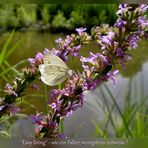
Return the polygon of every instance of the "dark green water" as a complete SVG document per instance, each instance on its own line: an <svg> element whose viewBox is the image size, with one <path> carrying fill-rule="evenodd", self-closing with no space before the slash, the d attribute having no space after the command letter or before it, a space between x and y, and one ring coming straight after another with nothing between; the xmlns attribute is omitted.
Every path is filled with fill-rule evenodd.
<svg viewBox="0 0 148 148"><path fill-rule="evenodd" d="M117 77L117 85L115 88L110 81L106 84L111 88L112 92L116 95L121 88L122 88L120 95L119 104L121 104L121 108L124 101L124 95L128 91L127 86L129 79L133 78L135 81L134 86L137 85L137 91L133 93L133 97L135 94L140 95L141 79L141 74L144 82L143 86L144 88L144 93L147 94L148 84L148 79L147 75L148 71L148 42L143 40L139 43L139 48L132 51L133 58L128 64L126 69L124 70L119 67L120 73ZM8 60L11 65L14 65L20 61L26 59L30 57L34 57L35 54L40 51L44 51L44 47L50 49L56 46L55 39L65 36L62 34L38 33L40 32L16 32L11 45L12 47L19 39L24 38L20 44L17 48L15 52L10 56ZM75 132L75 129L79 130L84 131L79 133L79 137L85 135L85 133L90 133L87 131L92 131L92 125L89 120L97 118L100 112L96 103L95 100L101 97L99 93L99 88L91 94L87 95L87 99L86 103L83 108L77 111L70 117L66 118L65 125L66 133L71 136L73 136ZM28 88L26 92L26 96L24 100L35 106L33 107L26 104L21 105L22 109L22 113L26 113L29 114L34 113L37 111L42 111L46 108L46 103L44 99L44 89L45 85L41 84L39 93ZM83 47L81 50L81 54L84 56L88 56L90 51L93 52L99 51L96 44L92 43ZM70 59L70 61L68 64L71 69L77 69L81 70L81 66L77 59ZM2 48L5 42L9 35L9 33L6 33L0 36L0 48ZM93 109L88 103L95 106ZM68 131L69 128L74 130ZM22 124L22 119L19 124Z"/></svg>

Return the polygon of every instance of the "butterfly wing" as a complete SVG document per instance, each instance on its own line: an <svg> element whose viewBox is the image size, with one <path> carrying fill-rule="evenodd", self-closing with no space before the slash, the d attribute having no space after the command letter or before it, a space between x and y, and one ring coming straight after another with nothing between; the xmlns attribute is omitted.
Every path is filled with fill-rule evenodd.
<svg viewBox="0 0 148 148"><path fill-rule="evenodd" d="M53 74L60 73L58 74L63 73L68 73L69 69L66 68L68 67L64 67L60 65L56 65L46 64L41 64L40 66L39 64L39 69L41 74L44 75L45 73L50 75Z"/></svg>
<svg viewBox="0 0 148 148"><path fill-rule="evenodd" d="M64 63L64 61L57 56L51 52L49 52L49 53L45 55L43 59L45 65L46 64L55 65L59 65L64 67L68 69L67 65Z"/></svg>
<svg viewBox="0 0 148 148"><path fill-rule="evenodd" d="M69 70L67 66L59 57L55 55L51 52L49 52L49 53L45 55L43 59L44 63L44 64L39 65L39 69L41 74L41 80L46 84L52 86L57 85L61 83L66 80L68 76L68 72Z"/></svg>
<svg viewBox="0 0 148 148"><path fill-rule="evenodd" d="M66 77L65 74L55 75L45 75L47 74L41 76L41 80L46 84L50 86L54 86L59 84L63 82L67 79L67 75Z"/></svg>
<svg viewBox="0 0 148 148"><path fill-rule="evenodd" d="M57 85L61 83L67 79L68 75L68 70L66 66L66 68L60 65L52 65L45 63L47 64L43 64L39 65L39 69L41 73L41 80L46 84L52 86Z"/></svg>

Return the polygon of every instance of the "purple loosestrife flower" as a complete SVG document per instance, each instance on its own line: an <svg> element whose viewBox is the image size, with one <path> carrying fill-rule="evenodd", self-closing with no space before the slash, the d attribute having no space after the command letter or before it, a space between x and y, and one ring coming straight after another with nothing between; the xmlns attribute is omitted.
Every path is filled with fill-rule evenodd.
<svg viewBox="0 0 148 148"><path fill-rule="evenodd" d="M112 54L114 52L114 48L115 50L118 46L118 42L114 41L115 33L111 31L106 34L108 35L105 35L99 36L97 41L99 46L103 51L103 53L107 55L108 54Z"/></svg>
<svg viewBox="0 0 148 148"><path fill-rule="evenodd" d="M79 46L75 46L69 49L70 53L71 53L72 57L77 57L75 56L80 57L79 50L81 47L81 45L77 45Z"/></svg>
<svg viewBox="0 0 148 148"><path fill-rule="evenodd" d="M61 44L62 42L62 38L59 38L55 40L56 43Z"/></svg>
<svg viewBox="0 0 148 148"><path fill-rule="evenodd" d="M126 65L125 64L126 62L132 59L130 54L123 52L124 51L120 48L118 48L115 50L116 56L116 58L115 56L117 63L121 64L124 69L125 69Z"/></svg>
<svg viewBox="0 0 148 148"><path fill-rule="evenodd" d="M114 85L116 85L116 81L115 77L119 72L119 70L112 70L114 71L109 71L106 76L107 76L107 79L111 79L112 80Z"/></svg>
<svg viewBox="0 0 148 148"><path fill-rule="evenodd" d="M54 98L59 98L57 97L61 96L61 90L56 89L52 89L50 92L50 95L51 99L53 98L53 100L50 101L54 102L53 101L56 99ZM50 102L49 101L49 103L50 103Z"/></svg>
<svg viewBox="0 0 148 148"><path fill-rule="evenodd" d="M68 81L64 90L67 92L70 92L68 93L64 93L68 95L77 97L78 94L78 97L80 97L79 94L80 96L83 92L81 86L82 79L80 75L75 73L73 73L73 74Z"/></svg>
<svg viewBox="0 0 148 148"><path fill-rule="evenodd" d="M62 59L63 61L67 61L68 60L68 56L69 52L68 50L70 47L71 40L70 36L67 36L65 40L62 40L62 38L60 38L57 40L56 41L56 42L58 45L60 49L61 50L52 49L52 50L55 54L56 55Z"/></svg>
<svg viewBox="0 0 148 148"><path fill-rule="evenodd" d="M119 4L119 10L122 9L124 9L128 7L128 4Z"/></svg>
<svg viewBox="0 0 148 148"><path fill-rule="evenodd" d="M54 129L58 126L57 123L56 123L52 121L49 122L49 127L52 129Z"/></svg>
<svg viewBox="0 0 148 148"><path fill-rule="evenodd" d="M12 94L17 97L18 95L14 90L14 89L8 82L5 86L4 92L10 94L11 95Z"/></svg>
<svg viewBox="0 0 148 148"><path fill-rule="evenodd" d="M30 120L34 123L38 123L42 120L40 116L42 113L43 112L39 113L35 115L30 115Z"/></svg>
<svg viewBox="0 0 148 148"><path fill-rule="evenodd" d="M95 80L91 78L86 78L88 79L84 78L82 86L83 86L83 91L90 90L95 90L97 87L101 82L99 79ZM85 76L84 75L84 77L85 77Z"/></svg>
<svg viewBox="0 0 148 148"><path fill-rule="evenodd" d="M35 66L39 66L37 65L42 64L43 60L44 54L43 54L40 52L38 52L35 57L36 58L29 58L28 61L30 64L31 65L34 67Z"/></svg>
<svg viewBox="0 0 148 148"><path fill-rule="evenodd" d="M65 87L61 90L53 90L50 92L51 102L50 100L49 105L52 109L56 110L57 116L57 117L61 116L67 116L71 115L73 111L82 106L83 102L83 92L81 86L78 85L82 84L80 82L80 76L76 74L73 74L67 83Z"/></svg>
<svg viewBox="0 0 148 148"><path fill-rule="evenodd" d="M115 24L116 27L120 29L122 29L122 27L124 27L127 23L128 22L124 21L120 18L118 18L117 22Z"/></svg>
<svg viewBox="0 0 148 148"><path fill-rule="evenodd" d="M92 37L87 34L88 33L84 31L86 31L86 28L76 28L76 32L79 34L73 34L71 35L76 46L77 45L88 44L89 42L92 38Z"/></svg>
<svg viewBox="0 0 148 148"><path fill-rule="evenodd" d="M53 100L55 101L50 104L49 103L49 107L53 108L52 109L57 111L60 112L61 102L63 101L57 100L57 97L56 100ZM58 114L58 116L59 116L59 115Z"/></svg>
<svg viewBox="0 0 148 148"><path fill-rule="evenodd" d="M99 26L92 28L91 33L92 38L98 39L99 37L104 36L108 34L110 37L115 35L114 31L113 33L113 29L111 26L110 28L108 24L105 24L101 25L101 27L97 27Z"/></svg>
<svg viewBox="0 0 148 148"><path fill-rule="evenodd" d="M103 42L106 46L112 45L110 44L113 44L113 40L115 35L115 33L111 31L109 31L106 35L102 35L98 36L98 43L102 43L103 46Z"/></svg>
<svg viewBox="0 0 148 148"><path fill-rule="evenodd" d="M70 36L68 35L65 40L62 40L62 38L57 39L56 42L58 44L59 50L53 49L52 50L55 54L56 55L60 57L63 61L67 61L68 60L68 56L70 53L73 57L78 56L78 57L80 56L79 51L79 50L81 47L81 46L79 43L78 45L74 43L75 37Z"/></svg>
<svg viewBox="0 0 148 148"><path fill-rule="evenodd" d="M35 63L35 59L31 58L29 58L28 61L31 65L35 65L36 61Z"/></svg>
<svg viewBox="0 0 148 148"><path fill-rule="evenodd" d="M29 77L27 76L31 77L34 77L38 72L37 66L36 68L34 65L33 66L32 64L30 68L23 68L22 71L24 74L24 76Z"/></svg>
<svg viewBox="0 0 148 148"><path fill-rule="evenodd" d="M103 83L101 82L105 82L109 80L109 79L112 80L114 85L116 85L116 81L115 77L119 72L119 70L113 70L115 71L110 71L105 74L101 76L96 79L88 78L89 79L84 79L83 84L84 89L87 90L94 90L101 84Z"/></svg>
<svg viewBox="0 0 148 148"><path fill-rule="evenodd" d="M117 12L118 17L119 16L124 15L122 14L127 12L129 8L128 4L120 4L119 6L119 10Z"/></svg>
<svg viewBox="0 0 148 148"><path fill-rule="evenodd" d="M142 28L148 27L148 21L145 16L141 16L140 18L139 16L138 22L139 28L144 29Z"/></svg>
<svg viewBox="0 0 148 148"><path fill-rule="evenodd" d="M77 28L76 30L78 33L78 35L73 34L69 35L67 35L65 39L60 38L56 40L56 42L58 45L59 50L54 49L53 52L54 50L55 55L59 56L63 61L67 61L68 59L68 55L70 54L74 57L80 57L79 50L80 49L82 44L87 44L91 39L91 37L85 32L86 28Z"/></svg>
<svg viewBox="0 0 148 148"><path fill-rule="evenodd" d="M140 39L138 35L136 34L138 33L135 33L130 35L124 40L126 40L129 46L135 49L138 47L138 43Z"/></svg>
<svg viewBox="0 0 148 148"><path fill-rule="evenodd" d="M141 4L140 6L142 13L144 13L148 11L148 5L146 4Z"/></svg>
<svg viewBox="0 0 148 148"><path fill-rule="evenodd" d="M124 53L121 48L117 48L115 51L116 53L116 57L119 57L120 58L124 56Z"/></svg>
<svg viewBox="0 0 148 148"><path fill-rule="evenodd" d="M9 114L12 115L13 115L19 112L20 112L20 108L19 107L11 106L11 108L10 106L8 110L7 108L7 112L11 113Z"/></svg>
<svg viewBox="0 0 148 148"><path fill-rule="evenodd" d="M62 51L58 51L56 55L60 57L63 61L67 61L68 59L68 50L64 50Z"/></svg>
<svg viewBox="0 0 148 148"><path fill-rule="evenodd" d="M83 36L86 30L86 28L80 27L82 28L77 28L75 29L76 31L79 35L79 36Z"/></svg>
<svg viewBox="0 0 148 148"><path fill-rule="evenodd" d="M45 48L44 52L43 53L44 55L49 53L50 52L49 49Z"/></svg>
<svg viewBox="0 0 148 148"><path fill-rule="evenodd" d="M104 71L109 64L109 59L105 56L99 53L94 54L92 53L91 52L89 58L81 57L82 66L84 69L84 71L82 75L83 77L83 90L94 90L102 81L101 76L103 73L107 73L106 71L104 72ZM96 76L99 76L97 79ZM90 65L92 66L87 66Z"/></svg>
<svg viewBox="0 0 148 148"><path fill-rule="evenodd" d="M112 38L111 38L107 36L103 36L99 38L102 42L102 44L106 45L103 47L103 45L101 49L105 49L107 46L111 46L113 43L113 42Z"/></svg>
<svg viewBox="0 0 148 148"><path fill-rule="evenodd" d="M115 33L111 30L107 32L107 37L112 39L113 37L114 39Z"/></svg>
<svg viewBox="0 0 148 148"><path fill-rule="evenodd" d="M50 105L52 109L55 109L57 107L56 103L53 103Z"/></svg>
<svg viewBox="0 0 148 148"><path fill-rule="evenodd" d="M40 136L41 138L41 132L43 128L43 126L41 125L36 125L34 131L35 133L35 137L39 138Z"/></svg>
<svg viewBox="0 0 148 148"><path fill-rule="evenodd" d="M71 44L73 40L71 36L69 35L67 35L65 40L65 44L70 45Z"/></svg>
<svg viewBox="0 0 148 148"><path fill-rule="evenodd" d="M36 63L37 63L41 64L44 56L41 52L38 52L35 57L35 59Z"/></svg>
<svg viewBox="0 0 148 148"><path fill-rule="evenodd" d="M51 108L55 110L60 111L61 102L60 98L63 94L64 93L60 90L54 89L50 91L50 101L48 103Z"/></svg>
<svg viewBox="0 0 148 148"><path fill-rule="evenodd" d="M86 58L81 56L80 61L82 62L82 66L84 69L84 71L91 71L89 73L100 70L103 70L108 63L109 61L107 57L99 53L93 54L91 51L90 54L89 58ZM90 67L84 63L89 63L93 66ZM89 75L88 76L89 78Z"/></svg>
<svg viewBox="0 0 148 148"><path fill-rule="evenodd" d="M20 110L20 108L15 106L16 105L12 104L5 103L4 105L4 109L3 107L5 113L7 113L11 115L13 115L19 112Z"/></svg>
<svg viewBox="0 0 148 148"><path fill-rule="evenodd" d="M50 116L49 114L45 115L41 114L43 113L39 113L35 115L31 115L30 118L32 121L32 122L36 124L35 131L35 136L37 137L41 137L44 136L39 134L47 134L48 131L49 133L50 131L49 136L52 136L53 133L51 133L55 131L53 130L56 130L58 126L57 123L56 123L52 121Z"/></svg>

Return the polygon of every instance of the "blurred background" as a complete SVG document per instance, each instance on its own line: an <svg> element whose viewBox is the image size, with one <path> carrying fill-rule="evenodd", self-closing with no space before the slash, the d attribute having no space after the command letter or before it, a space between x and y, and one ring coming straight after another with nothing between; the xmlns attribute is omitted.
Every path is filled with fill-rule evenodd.
<svg viewBox="0 0 148 148"><path fill-rule="evenodd" d="M64 32L73 31L76 27L80 27L81 26L86 27L89 29L94 26L99 25L103 22L104 23L106 23L113 24L116 19L116 15L115 12L117 9L117 4L111 4L113 5L105 4L107 5L99 4L79 4L81 5L73 4L64 5L60 4L42 4L44 5L36 4L7 4L3 5L0 5L0 25L1 31L10 29L15 28L20 30L23 31L27 29L36 30L40 31L49 30L52 32Z"/></svg>
<svg viewBox="0 0 148 148"><path fill-rule="evenodd" d="M81 5L73 4L25 4L1 4L0 7L0 97L3 96L2 92L6 82L11 82L15 76L20 74L18 70L27 65L26 59L30 57L34 57L37 52L43 52L45 48L50 49L57 46L55 40L60 37L64 38L68 34L75 33L75 28L82 27L86 27L89 34L92 27L108 23L111 27L117 19L116 12L118 8L117 4L79 4ZM147 100L148 92L148 79L147 75L148 71L148 43L146 40L142 40L139 45L138 49L132 51L133 58L127 65L126 69L122 69L120 66L116 67L120 70L120 74L117 77L117 84L115 87L110 81L100 86L93 92L86 92L85 97L86 100L82 109L77 110L72 116L66 117L64 122L65 132L68 137L75 138L84 137L88 138L97 137L132 137L126 127L132 132L133 137L144 137L148 136L148 114ZM26 91L22 101L17 103L21 108L21 112L13 117L5 117L0 123L0 137L32 137L34 125L28 120L28 116L37 112L44 112L46 105L46 100L44 99L47 94L47 98L49 94L48 92L51 88L45 86L37 81L35 83L39 85L40 89L38 92L29 88ZM95 53L98 52L98 46L93 41L89 45L85 46L81 49L81 54L84 56L88 56L90 51ZM81 71L81 66L77 59L70 59L68 66L72 69L77 69Z"/></svg>

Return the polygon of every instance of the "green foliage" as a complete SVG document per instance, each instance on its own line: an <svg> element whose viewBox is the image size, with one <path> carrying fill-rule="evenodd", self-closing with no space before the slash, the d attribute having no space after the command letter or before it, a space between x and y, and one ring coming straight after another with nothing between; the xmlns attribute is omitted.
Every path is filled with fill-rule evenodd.
<svg viewBox="0 0 148 148"><path fill-rule="evenodd" d="M41 10L42 19L44 24L48 24L50 20L49 7L49 5L45 5L42 9L43 10L39 9Z"/></svg>
<svg viewBox="0 0 148 148"><path fill-rule="evenodd" d="M29 5L23 4L21 5L16 8L17 10L16 9L17 13L16 11L17 15L17 18L19 22L20 27L23 26L30 26L32 24L36 23L36 5L32 4Z"/></svg>
<svg viewBox="0 0 148 148"><path fill-rule="evenodd" d="M90 28L95 25L99 25L102 23L106 23L113 24L116 19L116 16L114 12L115 12L117 8L117 4L78 4L50 4L1 4L0 7L0 27L11 28L15 28L32 27L33 24L33 27L45 25L46 25L48 29L50 25L51 29L57 30L60 29L73 30L77 27L87 26L85 27Z"/></svg>
<svg viewBox="0 0 148 148"><path fill-rule="evenodd" d="M0 5L0 26L9 27L17 27L18 25L18 20L14 10L14 8L15 10L14 5L10 4L11 5L6 4L4 5Z"/></svg>
<svg viewBox="0 0 148 148"><path fill-rule="evenodd" d="M12 73L7 73L11 71L12 72L18 75L20 75L20 71L19 73L17 69L16 68L16 67L24 62L25 61L21 61L15 65L12 66L8 61L9 56L14 52L22 40L21 38L18 42L17 42L11 46L11 43L13 39L15 31L13 30L11 34L9 36L6 42L0 52L0 70L1 70L0 74L0 78L6 81L7 82L10 80L7 78L7 74L11 74L12 77Z"/></svg>
<svg viewBox="0 0 148 148"><path fill-rule="evenodd" d="M54 17L52 23L55 28L59 28L60 26L60 28L64 27L66 22L66 18L65 18L63 13L59 11L57 15L55 16Z"/></svg>

